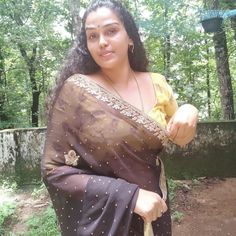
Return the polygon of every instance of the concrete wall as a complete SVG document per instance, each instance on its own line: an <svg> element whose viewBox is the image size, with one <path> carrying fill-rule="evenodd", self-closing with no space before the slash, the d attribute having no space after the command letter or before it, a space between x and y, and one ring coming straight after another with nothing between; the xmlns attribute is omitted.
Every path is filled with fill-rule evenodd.
<svg viewBox="0 0 236 236"><path fill-rule="evenodd" d="M200 176L236 177L236 121L231 121L229 122L209 122L199 123L198 126L196 138L190 144L183 148L180 148L175 145L171 144L167 147L166 151L162 153L162 158L165 162L166 174L173 178L192 178ZM2 177L9 176L16 178L18 182L23 182L32 180L32 178L40 178L40 159L42 155L43 146L45 138L45 128L33 128L29 129L20 129L4 130L0 131L0 174Z"/></svg>
<svg viewBox="0 0 236 236"><path fill-rule="evenodd" d="M169 145L167 149L163 154L163 159L165 163L166 171L169 176L180 179L183 178L187 178L187 179L201 176L230 177L236 177L236 121L227 121L223 122L203 122L198 124L197 133L196 138L189 144L185 148L180 148L175 145Z"/></svg>
<svg viewBox="0 0 236 236"><path fill-rule="evenodd" d="M42 155L42 152L45 139L45 128L32 128L30 129L14 129L4 130L0 131L0 176L5 177L11 177L16 179L19 183L27 181L27 182L33 179L40 179L40 159Z"/></svg>

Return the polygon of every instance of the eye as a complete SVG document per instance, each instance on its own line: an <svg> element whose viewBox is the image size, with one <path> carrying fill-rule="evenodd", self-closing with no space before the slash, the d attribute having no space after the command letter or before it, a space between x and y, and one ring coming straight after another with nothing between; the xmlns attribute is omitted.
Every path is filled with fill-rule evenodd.
<svg viewBox="0 0 236 236"><path fill-rule="evenodd" d="M116 28L109 28L111 29L107 29L106 34L106 35L111 36L115 35L118 31Z"/></svg>
<svg viewBox="0 0 236 236"><path fill-rule="evenodd" d="M87 35L87 39L90 41L95 41L97 38L97 34L95 33L91 33Z"/></svg>

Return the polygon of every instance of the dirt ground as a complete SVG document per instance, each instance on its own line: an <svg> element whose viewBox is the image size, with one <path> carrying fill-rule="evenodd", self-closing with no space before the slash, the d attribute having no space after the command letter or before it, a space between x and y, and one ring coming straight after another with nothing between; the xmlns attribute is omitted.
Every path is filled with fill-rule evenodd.
<svg viewBox="0 0 236 236"><path fill-rule="evenodd" d="M50 199L45 189L40 195L38 193L35 197L32 193L33 193L34 186L25 186L24 188L20 190L14 191L0 187L0 201L4 201L11 202L17 204L16 211L16 213L11 221L8 221L3 225L7 227L5 231L12 233L12 235L24 235L24 232L27 232L27 227L26 223L29 218L42 212L50 205ZM0 235L1 236L1 232Z"/></svg>
<svg viewBox="0 0 236 236"><path fill-rule="evenodd" d="M188 181L182 182L182 186L178 189L174 203L174 208L184 214L180 223L175 222L173 225L173 236L235 236L236 234L236 178L221 179L211 178L204 178L194 185L192 181Z"/></svg>
<svg viewBox="0 0 236 236"><path fill-rule="evenodd" d="M173 236L236 236L236 178L219 179L215 178L201 178L200 180L190 181L178 181L178 187L173 205L172 207L175 212L183 213L183 217L178 221L173 221ZM11 198L18 203L17 214L18 219L14 225L13 223L11 232L14 233L26 232L27 229L25 223L27 218L44 210L49 205L50 201L47 194L42 194L36 198L31 195L32 191L28 190L21 191L16 195L0 190L0 198L7 194L9 198Z"/></svg>

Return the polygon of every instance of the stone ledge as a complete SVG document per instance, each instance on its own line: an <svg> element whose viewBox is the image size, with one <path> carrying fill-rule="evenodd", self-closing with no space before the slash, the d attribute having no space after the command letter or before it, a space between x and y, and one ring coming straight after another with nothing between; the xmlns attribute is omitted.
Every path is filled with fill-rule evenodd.
<svg viewBox="0 0 236 236"><path fill-rule="evenodd" d="M236 177L236 121L223 121L221 122L200 122L198 125L196 137L191 143L182 148L172 144L169 144L166 149L161 155L165 164L167 173L170 177L179 179L184 178L192 178L200 176ZM33 178L40 178L40 160L42 155L45 136L46 128L42 127L43 128L30 128L14 129L0 130L0 172L2 176L8 175L15 177L21 181L31 180Z"/></svg>

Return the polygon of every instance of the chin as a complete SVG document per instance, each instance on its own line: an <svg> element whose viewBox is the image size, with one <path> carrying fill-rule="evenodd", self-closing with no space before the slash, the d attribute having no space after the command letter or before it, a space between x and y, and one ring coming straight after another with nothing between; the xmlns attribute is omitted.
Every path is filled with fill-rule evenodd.
<svg viewBox="0 0 236 236"><path fill-rule="evenodd" d="M121 61L119 60L120 61L116 60L111 60L104 62L105 61L101 62L102 61L97 62L98 65L103 69L103 68L106 69L113 69L117 68L117 67L121 69L126 65L125 60L125 59Z"/></svg>
<svg viewBox="0 0 236 236"><path fill-rule="evenodd" d="M101 63L97 63L103 70L103 68L106 69L111 69L115 68L120 65L120 64L112 62L105 62Z"/></svg>

